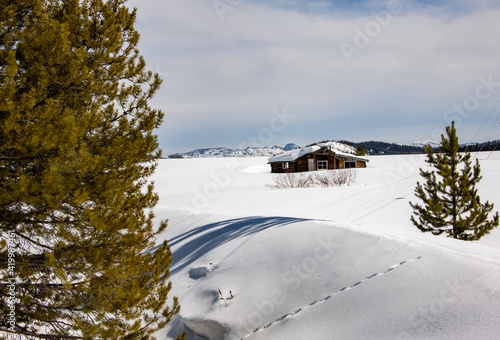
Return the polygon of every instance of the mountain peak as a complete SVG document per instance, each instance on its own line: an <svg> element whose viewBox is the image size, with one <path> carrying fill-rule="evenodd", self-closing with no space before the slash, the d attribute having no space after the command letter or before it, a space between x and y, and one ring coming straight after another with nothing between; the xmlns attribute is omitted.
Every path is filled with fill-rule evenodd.
<svg viewBox="0 0 500 340"><path fill-rule="evenodd" d="M285 151L289 151L293 150L298 149L301 147L294 143L289 143L282 149Z"/></svg>

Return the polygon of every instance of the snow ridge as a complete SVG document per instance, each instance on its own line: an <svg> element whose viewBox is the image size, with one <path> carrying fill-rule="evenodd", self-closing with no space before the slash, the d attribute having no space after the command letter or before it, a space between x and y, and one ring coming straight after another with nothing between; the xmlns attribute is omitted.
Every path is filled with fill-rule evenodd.
<svg viewBox="0 0 500 340"><path fill-rule="evenodd" d="M357 286L378 276L384 275L405 264L422 259L422 255L417 257L412 259L402 261L397 264L392 266L385 270L371 275L366 277L359 281L349 286L344 287L339 289L332 294L323 298L312 302L306 306L298 309L290 313L284 315L264 326L257 328L251 332L241 339L242 340L256 333L264 330L292 316L297 314L314 305L322 303L328 300L338 294L345 291L350 290Z"/></svg>

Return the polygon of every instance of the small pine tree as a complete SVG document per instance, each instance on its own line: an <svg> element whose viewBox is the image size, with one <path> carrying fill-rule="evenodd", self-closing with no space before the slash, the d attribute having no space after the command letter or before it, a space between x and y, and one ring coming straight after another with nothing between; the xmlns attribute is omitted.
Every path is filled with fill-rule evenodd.
<svg viewBox="0 0 500 340"><path fill-rule="evenodd" d="M359 145L356 149L356 155L361 156L365 156L366 154L366 150L362 147L364 146Z"/></svg>
<svg viewBox="0 0 500 340"><path fill-rule="evenodd" d="M137 49L139 34L134 28L135 10L130 10L122 0L0 0L0 231L3 237L0 246L0 335L15 334L20 338L41 339L149 339L156 330L165 326L180 308L176 297L169 307L167 296L171 288L168 269L173 257L165 241L154 252L148 251L156 245L155 239L167 226L165 220L155 229L152 210L159 199L148 179L153 172L161 154L154 131L162 123L163 113L150 107L148 103L161 84L158 75L148 71ZM14 316L10 319L3 317L12 312ZM12 283L16 296L12 298Z"/></svg>
<svg viewBox="0 0 500 340"><path fill-rule="evenodd" d="M442 139L439 154L434 154L431 145L423 146L427 156L427 163L434 167L434 171L419 170L421 175L425 181L424 185L417 183L415 190L415 196L422 201L422 205L409 202L414 210L411 220L415 226L424 232L431 232L436 235L447 233L449 237L465 240L477 240L499 225L499 217L497 212L492 220L488 220L488 215L494 207L488 201L482 205L475 186L481 180L479 160L472 167L469 152L458 153L459 143L453 121L451 127L446 128L447 136L442 135Z"/></svg>

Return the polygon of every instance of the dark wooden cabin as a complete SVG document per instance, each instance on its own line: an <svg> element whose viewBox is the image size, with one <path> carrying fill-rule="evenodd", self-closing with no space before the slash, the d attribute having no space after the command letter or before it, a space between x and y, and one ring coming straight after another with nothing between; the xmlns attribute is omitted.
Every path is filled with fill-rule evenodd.
<svg viewBox="0 0 500 340"><path fill-rule="evenodd" d="M366 168L368 160L354 155L339 152L326 147L322 147L316 145L308 147L289 151L269 159L267 163L271 165L271 172L274 173L299 172L303 172L321 170L329 170L353 168Z"/></svg>

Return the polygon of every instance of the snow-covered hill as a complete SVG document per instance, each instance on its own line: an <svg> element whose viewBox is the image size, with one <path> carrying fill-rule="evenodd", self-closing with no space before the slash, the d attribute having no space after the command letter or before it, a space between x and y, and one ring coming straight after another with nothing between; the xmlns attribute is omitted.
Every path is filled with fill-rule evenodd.
<svg viewBox="0 0 500 340"><path fill-rule="evenodd" d="M211 339L411 339L497 339L500 332L499 316L500 294L500 227L477 242L466 242L420 232L410 221L411 209L409 201L414 199L415 183L420 180L419 169L426 166L425 155L371 156L368 169L357 169L357 183L348 187L293 189L270 189L274 177L265 157L161 160L153 178L160 200L154 212L158 219L169 219L169 226L158 241L167 239L173 252L171 296L178 296L183 309L169 327L156 333L157 339L172 339L183 330L188 330L188 340ZM495 211L500 209L498 174L500 152L474 154L480 161L483 178L478 188L481 199L495 204Z"/></svg>
<svg viewBox="0 0 500 340"><path fill-rule="evenodd" d="M329 141L325 142L321 142L316 144L316 145L321 146L325 146L343 153L354 154L356 154L356 150L357 149L352 146L338 142L334 141Z"/></svg>
<svg viewBox="0 0 500 340"><path fill-rule="evenodd" d="M432 141L419 141L411 144L413 146L418 147L422 147L426 145L429 145L434 148L438 148L440 144L440 142Z"/></svg>

